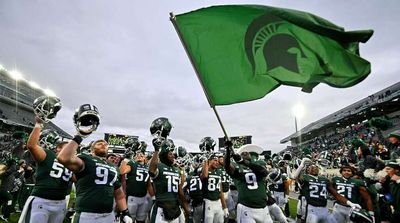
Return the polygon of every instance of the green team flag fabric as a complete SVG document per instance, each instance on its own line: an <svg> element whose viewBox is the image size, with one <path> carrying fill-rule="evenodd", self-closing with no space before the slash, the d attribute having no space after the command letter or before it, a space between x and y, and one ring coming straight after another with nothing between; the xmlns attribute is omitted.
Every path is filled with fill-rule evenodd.
<svg viewBox="0 0 400 223"><path fill-rule="evenodd" d="M365 79L370 72L370 63L359 56L358 47L359 42L365 43L373 34L372 30L346 32L342 27L337 26L322 18L309 13L295 10L255 5L225 5L205 8L175 16L175 22L180 36L199 74L200 80L212 105L225 105L253 100L261 98L282 84L300 87L306 92L311 92L313 87L320 83L325 83L334 87L350 87Z"/></svg>

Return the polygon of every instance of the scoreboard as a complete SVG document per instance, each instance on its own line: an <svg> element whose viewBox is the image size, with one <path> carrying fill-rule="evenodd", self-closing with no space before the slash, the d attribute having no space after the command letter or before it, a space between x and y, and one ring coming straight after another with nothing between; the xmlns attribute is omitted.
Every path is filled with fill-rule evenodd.
<svg viewBox="0 0 400 223"><path fill-rule="evenodd" d="M138 136L124 135L121 134L105 133L104 139L110 146L119 147L124 147L124 146L126 139L131 138L138 138Z"/></svg>
<svg viewBox="0 0 400 223"><path fill-rule="evenodd" d="M236 149L237 149L243 145L250 144L251 144L252 140L252 136L237 136L233 137L230 137L231 140L233 144L233 148ZM219 147L220 149L224 148L224 137L218 138L219 140Z"/></svg>

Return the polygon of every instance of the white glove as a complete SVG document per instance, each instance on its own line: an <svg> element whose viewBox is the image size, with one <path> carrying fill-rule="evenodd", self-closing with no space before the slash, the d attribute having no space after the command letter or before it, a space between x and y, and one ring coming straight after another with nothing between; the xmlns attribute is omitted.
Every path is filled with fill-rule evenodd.
<svg viewBox="0 0 400 223"><path fill-rule="evenodd" d="M300 165L303 166L307 163L310 163L312 161L308 158L306 157L305 156L302 160Z"/></svg>
<svg viewBox="0 0 400 223"><path fill-rule="evenodd" d="M133 222L132 218L128 216L124 216L122 220L123 223L133 223Z"/></svg>
<svg viewBox="0 0 400 223"><path fill-rule="evenodd" d="M352 202L348 200L346 203L348 205L353 209L359 210L362 209L360 205L355 203L352 203Z"/></svg>
<svg viewBox="0 0 400 223"><path fill-rule="evenodd" d="M375 221L374 212L372 211L368 211L368 214L372 217L373 223L375 223Z"/></svg>
<svg viewBox="0 0 400 223"><path fill-rule="evenodd" d="M229 216L229 212L227 208L225 208L224 210L223 208L224 214L224 218L228 218Z"/></svg>

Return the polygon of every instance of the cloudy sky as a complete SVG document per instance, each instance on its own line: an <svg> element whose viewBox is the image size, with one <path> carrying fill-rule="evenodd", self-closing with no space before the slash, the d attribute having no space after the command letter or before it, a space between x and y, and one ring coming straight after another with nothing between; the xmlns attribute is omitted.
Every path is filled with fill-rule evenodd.
<svg viewBox="0 0 400 223"><path fill-rule="evenodd" d="M9 70L16 69L22 73L26 79L36 81L39 85L52 89L62 100L63 108L54 122L71 134L75 133L72 118L73 112L80 104L89 103L97 105L102 115L101 125L95 135L88 139L102 137L105 132L136 135L150 143L151 137L149 131L150 124L156 117L167 116L175 127L170 134L176 145L182 145L192 151L198 150L198 143L204 136L221 137L223 133L212 110L208 104L205 96L175 31L169 20L169 11L178 14L213 5L230 4L258 4L289 8L311 12L349 30L372 29L376 32L367 43L361 45L361 55L372 63L372 71L367 79L355 86L345 89L332 88L324 84L317 86L311 94L303 93L300 88L282 86L260 100L228 106L216 107L229 135L253 135L253 142L275 152L286 148L278 142L295 131L292 107L297 103L302 103L306 108L306 113L299 124L306 125L399 81L400 51L399 12L400 2L396 0L374 1L341 0L329 1L210 1L178 0L116 1L98 0L94 1L64 0L57 1L43 0L1 0L0 5L0 63Z"/></svg>

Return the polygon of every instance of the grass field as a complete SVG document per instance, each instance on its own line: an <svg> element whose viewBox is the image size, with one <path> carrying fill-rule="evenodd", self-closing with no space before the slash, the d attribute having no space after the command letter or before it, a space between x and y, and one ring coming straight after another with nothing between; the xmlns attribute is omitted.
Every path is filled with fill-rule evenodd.
<svg viewBox="0 0 400 223"><path fill-rule="evenodd" d="M294 219L296 218L297 206L298 201L296 198L296 200L291 198L290 197L289 202L290 218Z"/></svg>

